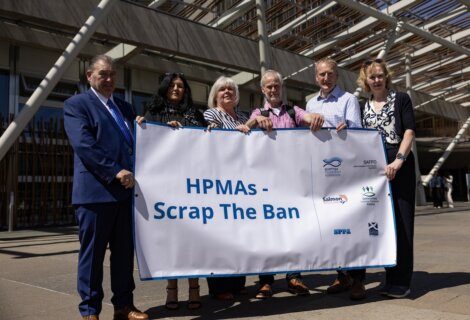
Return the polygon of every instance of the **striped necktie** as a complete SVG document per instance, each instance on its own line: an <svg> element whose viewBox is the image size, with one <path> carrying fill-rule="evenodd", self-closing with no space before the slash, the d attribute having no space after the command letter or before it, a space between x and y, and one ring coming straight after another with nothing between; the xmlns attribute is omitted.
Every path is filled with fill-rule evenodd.
<svg viewBox="0 0 470 320"><path fill-rule="evenodd" d="M130 132L128 127L126 125L122 115L121 114L117 106L113 103L111 99L108 99L107 104L109 108L114 119L118 125L121 131L125 137L128 143L132 146L133 144L133 139Z"/></svg>

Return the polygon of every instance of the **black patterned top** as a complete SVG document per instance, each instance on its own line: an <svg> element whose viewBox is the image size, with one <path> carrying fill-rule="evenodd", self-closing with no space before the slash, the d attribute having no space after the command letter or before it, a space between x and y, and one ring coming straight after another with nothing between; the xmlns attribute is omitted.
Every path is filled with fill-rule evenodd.
<svg viewBox="0 0 470 320"><path fill-rule="evenodd" d="M144 117L149 121L157 122L166 123L170 121L176 121L180 122L184 126L191 126L202 127L207 126L203 116L202 112L197 109L193 106L190 106L185 108L181 106L177 105L173 105L156 94L148 107L148 110Z"/></svg>
<svg viewBox="0 0 470 320"><path fill-rule="evenodd" d="M402 139L397 133L395 123L396 120L395 115L395 100L396 94L394 90L390 90L387 96L387 100L385 104L382 108L380 113L376 113L373 108L372 103L372 96L366 103L363 112L363 128L374 128L378 130L382 135L386 143L396 145L400 143Z"/></svg>

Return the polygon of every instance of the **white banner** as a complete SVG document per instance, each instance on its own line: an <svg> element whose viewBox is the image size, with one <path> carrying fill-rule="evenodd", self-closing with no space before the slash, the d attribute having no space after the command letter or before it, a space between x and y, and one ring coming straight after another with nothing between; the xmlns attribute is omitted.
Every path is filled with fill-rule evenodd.
<svg viewBox="0 0 470 320"><path fill-rule="evenodd" d="M215 130L209 132L196 128L173 129L166 126L149 123L143 129L136 125L135 171L136 179L134 206L135 244L141 279L155 279L200 276L270 273L391 266L396 264L396 242L390 188L384 173L386 162L383 144L379 132L369 130L345 130L338 133L326 129L313 133L306 129L277 130L270 133L253 130L248 136L237 131Z"/></svg>

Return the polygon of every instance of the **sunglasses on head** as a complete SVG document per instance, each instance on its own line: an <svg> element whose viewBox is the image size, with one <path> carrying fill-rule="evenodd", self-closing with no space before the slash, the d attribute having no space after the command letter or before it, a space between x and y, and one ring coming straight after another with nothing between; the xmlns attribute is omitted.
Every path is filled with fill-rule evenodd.
<svg viewBox="0 0 470 320"><path fill-rule="evenodd" d="M175 75L180 76L184 76L184 73L172 72L169 72L165 73L165 76Z"/></svg>
<svg viewBox="0 0 470 320"><path fill-rule="evenodd" d="M385 60L377 58L379 59L375 59L367 60L363 63L363 67L367 67L371 65L373 63L380 63L385 62L383 61Z"/></svg>

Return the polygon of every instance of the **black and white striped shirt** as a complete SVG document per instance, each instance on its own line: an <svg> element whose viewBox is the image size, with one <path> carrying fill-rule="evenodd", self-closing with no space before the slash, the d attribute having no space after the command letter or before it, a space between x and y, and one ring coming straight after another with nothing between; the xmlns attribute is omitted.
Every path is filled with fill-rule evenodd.
<svg viewBox="0 0 470 320"><path fill-rule="evenodd" d="M245 124L249 120L242 112L236 111L236 115L237 119L235 119L227 113L216 108L210 108L204 112L204 116L205 120L211 124L215 124L218 128L229 129L236 129L237 126Z"/></svg>

